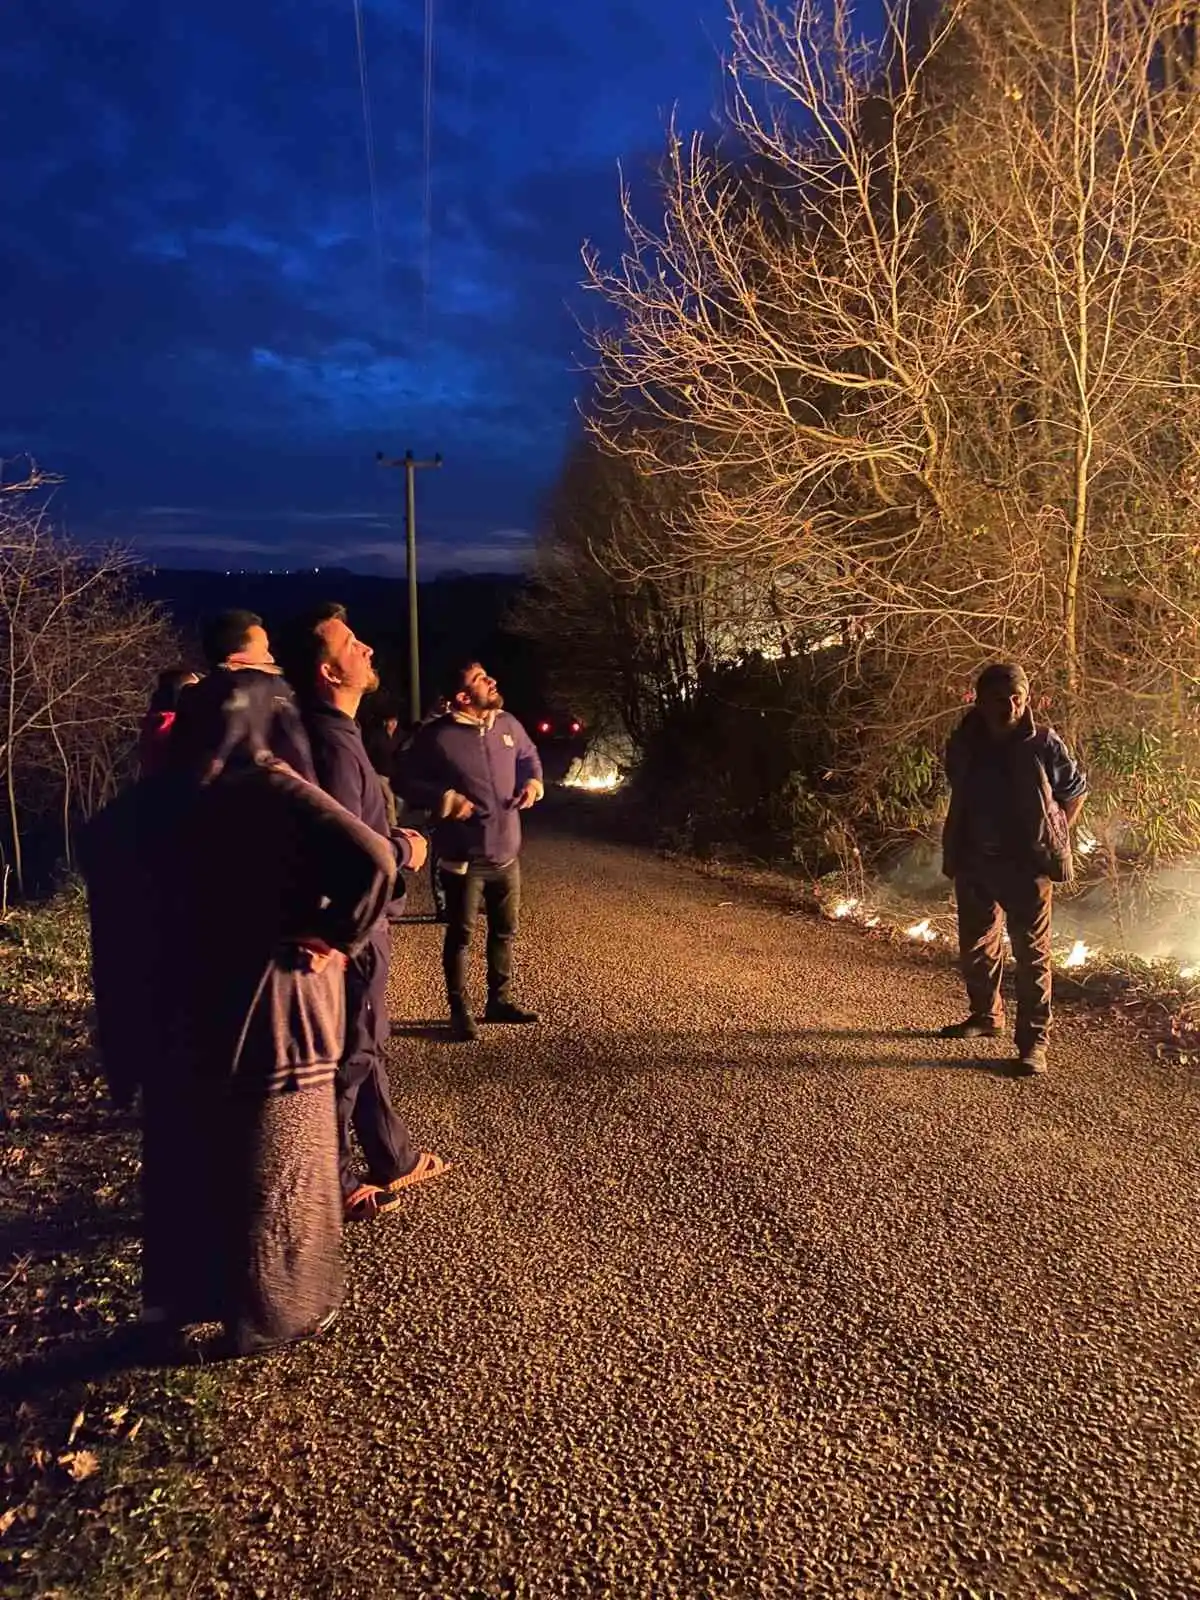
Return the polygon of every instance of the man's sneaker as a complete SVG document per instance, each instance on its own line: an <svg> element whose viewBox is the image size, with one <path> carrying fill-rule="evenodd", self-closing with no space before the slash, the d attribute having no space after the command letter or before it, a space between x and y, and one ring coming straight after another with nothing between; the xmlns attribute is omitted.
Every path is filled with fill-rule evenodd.
<svg viewBox="0 0 1200 1600"><path fill-rule="evenodd" d="M484 1021L490 1023L515 1024L536 1024L539 1019L537 1014L526 1010L511 1002L488 1002L484 1014Z"/></svg>
<svg viewBox="0 0 1200 1600"><path fill-rule="evenodd" d="M472 1042L478 1039L478 1028L474 1017L470 1011L465 1008L455 1008L451 1010L450 1027L451 1035L456 1042Z"/></svg>
<svg viewBox="0 0 1200 1600"><path fill-rule="evenodd" d="M966 1040L998 1037L1001 1031L1002 1023L993 1018L970 1016L963 1021L947 1025L940 1030L939 1037L949 1040Z"/></svg>
<svg viewBox="0 0 1200 1600"><path fill-rule="evenodd" d="M1016 1061L1014 1070L1017 1076L1028 1077L1045 1075L1048 1071L1047 1051L1045 1045L1035 1044L1021 1051Z"/></svg>

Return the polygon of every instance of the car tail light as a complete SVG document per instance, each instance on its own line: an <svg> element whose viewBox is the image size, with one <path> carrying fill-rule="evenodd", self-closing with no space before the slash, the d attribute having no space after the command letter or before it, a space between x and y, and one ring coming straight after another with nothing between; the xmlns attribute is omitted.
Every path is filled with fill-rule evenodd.
<svg viewBox="0 0 1200 1600"><path fill-rule="evenodd" d="M582 731L581 724L577 721L573 721L570 725L570 733L573 735L577 735Z"/></svg>
<svg viewBox="0 0 1200 1600"><path fill-rule="evenodd" d="M552 730L552 725L547 721L540 721L537 726L537 730L541 735L549 734Z"/></svg>

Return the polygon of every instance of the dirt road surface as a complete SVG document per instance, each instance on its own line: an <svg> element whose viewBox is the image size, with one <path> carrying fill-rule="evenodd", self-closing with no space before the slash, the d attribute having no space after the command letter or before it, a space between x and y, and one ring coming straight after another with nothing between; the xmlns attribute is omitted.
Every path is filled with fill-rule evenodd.
<svg viewBox="0 0 1200 1600"><path fill-rule="evenodd" d="M395 944L393 1086L420 1140L454 1159L455 1172L349 1236L351 1297L328 1340L235 1372L217 1477L233 1540L220 1592L271 1597L535 1596L1080 1597L1192 1600L1200 1593L1200 1229L1197 1082L1086 1016L1062 1017L1048 1081L1015 1081L999 1071L1002 1046L945 1044L914 1034L961 1014L955 978L844 929L790 914L645 854L548 835L543 824L527 850L520 998L544 1013L537 1029L487 1029L476 1046L453 1046L441 1032L437 928L402 927Z"/></svg>

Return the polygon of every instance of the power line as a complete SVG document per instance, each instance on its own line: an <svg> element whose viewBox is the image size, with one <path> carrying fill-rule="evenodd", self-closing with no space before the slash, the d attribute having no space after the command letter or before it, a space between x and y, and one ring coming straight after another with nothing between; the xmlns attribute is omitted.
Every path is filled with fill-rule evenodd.
<svg viewBox="0 0 1200 1600"><path fill-rule="evenodd" d="M421 260L422 298L422 330L426 331L430 291L432 228L432 151L433 129L434 51L434 0L425 0L424 73L423 138L423 203Z"/></svg>
<svg viewBox="0 0 1200 1600"><path fill-rule="evenodd" d="M353 0L360 90L372 221L376 251L381 309L385 301L385 256L378 188L374 138L368 81L361 0Z"/></svg>

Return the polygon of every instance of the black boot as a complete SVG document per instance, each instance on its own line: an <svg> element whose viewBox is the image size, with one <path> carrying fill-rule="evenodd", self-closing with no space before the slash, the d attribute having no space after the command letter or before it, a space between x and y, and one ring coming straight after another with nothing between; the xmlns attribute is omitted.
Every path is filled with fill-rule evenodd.
<svg viewBox="0 0 1200 1600"><path fill-rule="evenodd" d="M478 1028L474 1017L466 1004L451 1005L450 1027L452 1036L456 1042L472 1042L478 1039Z"/></svg>
<svg viewBox="0 0 1200 1600"><path fill-rule="evenodd" d="M510 1001L489 1000L484 1013L484 1021L488 1023L517 1024L536 1024L539 1019L537 1014L523 1009Z"/></svg>
<svg viewBox="0 0 1200 1600"><path fill-rule="evenodd" d="M970 1015L963 1021L944 1026L939 1032L938 1036L944 1039L965 1039L994 1038L1000 1036L1002 1023L991 1017Z"/></svg>

